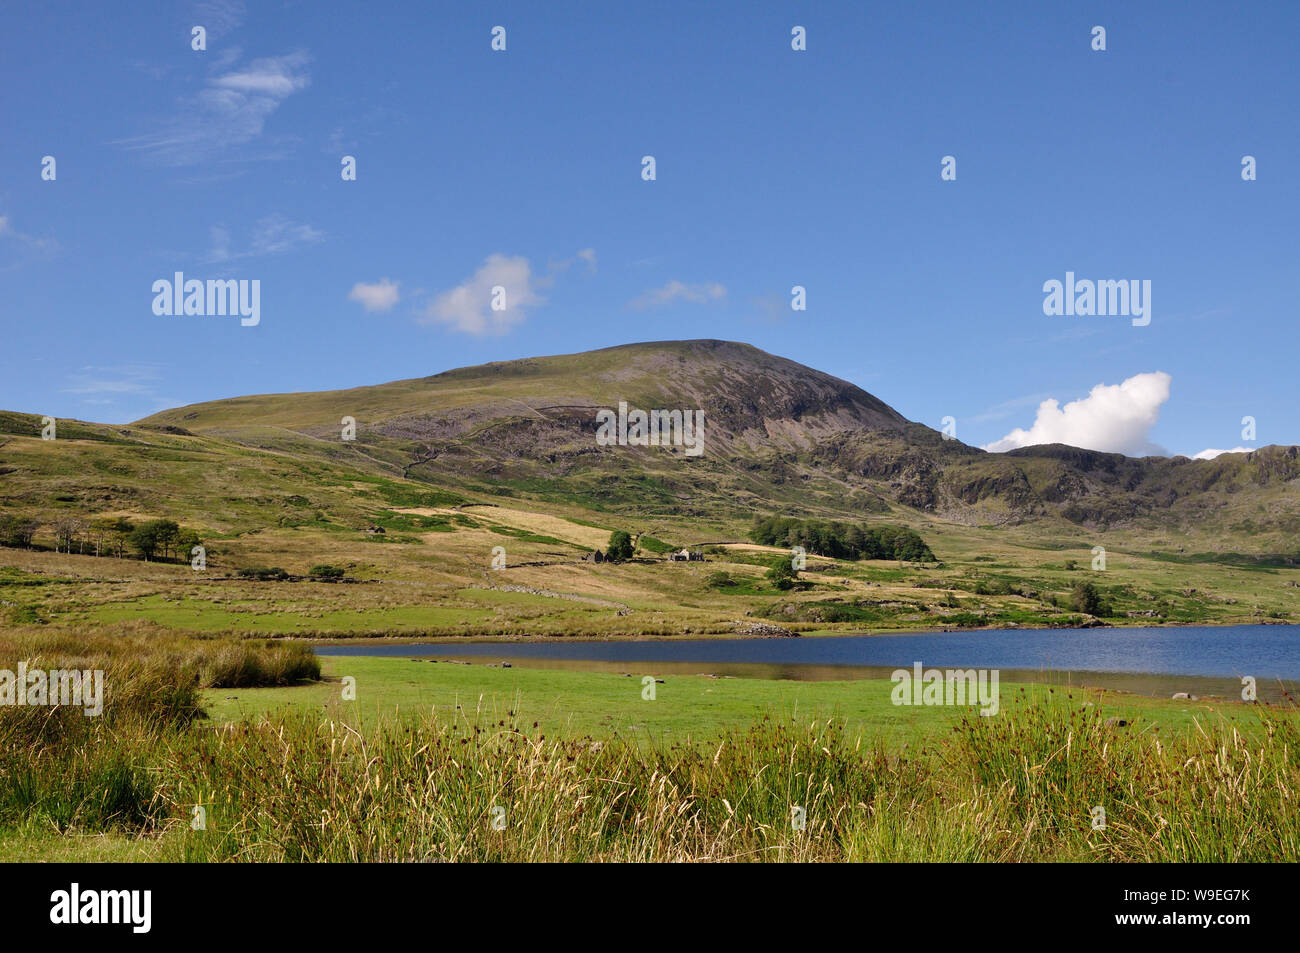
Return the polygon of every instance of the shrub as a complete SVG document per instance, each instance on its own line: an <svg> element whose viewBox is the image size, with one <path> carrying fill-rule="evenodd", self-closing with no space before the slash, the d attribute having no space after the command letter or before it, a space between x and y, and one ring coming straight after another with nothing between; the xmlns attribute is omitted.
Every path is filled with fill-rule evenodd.
<svg viewBox="0 0 1300 953"><path fill-rule="evenodd" d="M766 578L773 582L776 589L784 591L792 589L798 580L798 573L794 570L790 559L783 557L773 562L766 574Z"/></svg>
<svg viewBox="0 0 1300 953"><path fill-rule="evenodd" d="M284 581L290 578L289 573L284 569L277 567L243 567L236 572L242 578L249 578L261 581Z"/></svg>

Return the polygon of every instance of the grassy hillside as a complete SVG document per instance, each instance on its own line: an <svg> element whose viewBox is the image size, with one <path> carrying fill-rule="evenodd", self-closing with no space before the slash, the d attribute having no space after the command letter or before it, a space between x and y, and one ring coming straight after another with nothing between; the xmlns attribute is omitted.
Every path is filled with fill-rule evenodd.
<svg viewBox="0 0 1300 953"><path fill-rule="evenodd" d="M0 413L0 516L37 520L33 548L0 548L0 620L69 625L135 619L182 630L287 635L616 635L735 632L758 620L795 631L1067 624L1081 620L1072 592L1085 579L1098 588L1109 623L1270 621L1300 618L1295 448L1273 448L1209 461L1134 459L1058 446L994 456L942 438L851 385L744 345L705 341L634 345L583 354L484 365L421 379L338 392L248 397L178 408L124 427L60 420L57 440L41 441L39 417ZM786 550L750 542L753 517L771 514L911 528L929 544L938 562L914 564L812 558L795 590L778 591L764 573ZM705 408L707 453L695 459L668 448L597 447L593 410L621 401L644 408ZM97 557L93 522L108 517L173 520L203 541L208 566ZM637 560L617 566L583 560L622 529L641 540ZM672 563L666 553L688 545L705 552L705 563ZM345 583L308 580L313 565L342 569ZM281 568L291 579L256 581L239 572ZM69 520L79 524L69 553L56 531ZM357 419L357 440L341 440L342 417ZM1105 572L1091 571L1095 546L1108 551ZM505 569L491 569L495 548L504 549Z"/></svg>

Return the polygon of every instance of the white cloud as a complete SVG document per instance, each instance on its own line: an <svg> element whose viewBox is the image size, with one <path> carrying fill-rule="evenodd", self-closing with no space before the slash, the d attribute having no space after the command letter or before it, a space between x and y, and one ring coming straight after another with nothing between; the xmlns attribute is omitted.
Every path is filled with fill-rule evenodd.
<svg viewBox="0 0 1300 953"><path fill-rule="evenodd" d="M255 60L243 68L220 72L229 66L230 55L213 59L214 72L201 90L180 101L181 111L156 133L121 141L122 145L144 152L162 164L172 166L190 165L221 154L232 147L242 145L262 135L267 120L287 97L307 87L311 83L306 68L310 58L303 51Z"/></svg>
<svg viewBox="0 0 1300 953"><path fill-rule="evenodd" d="M1254 452L1254 448L1238 446L1230 450L1216 449L1207 449L1195 454L1192 459L1197 460L1211 460L1222 454L1229 453L1249 453Z"/></svg>
<svg viewBox="0 0 1300 953"><path fill-rule="evenodd" d="M387 278L382 278L379 282L371 284L359 282L354 285L348 296L349 300L359 302L366 311L371 312L389 310L400 301L399 284Z"/></svg>
<svg viewBox="0 0 1300 953"><path fill-rule="evenodd" d="M271 60L262 60L254 64L247 70L227 74L216 79L213 83L216 88L233 90L243 93L258 94L281 100L308 85L305 77L290 73L282 62Z"/></svg>
<svg viewBox="0 0 1300 953"><path fill-rule="evenodd" d="M699 303L722 299L726 294L726 288L719 283L713 282L689 285L676 280L672 280L660 288L651 290L629 303L630 307L639 310L665 305L677 300Z"/></svg>
<svg viewBox="0 0 1300 953"><path fill-rule="evenodd" d="M985 451L1000 452L1033 445L1056 443L1100 451L1139 455L1163 453L1162 449L1149 440L1149 433L1157 421L1160 408L1169 398L1172 376L1163 372L1140 373L1116 385L1097 384L1087 397L1069 402L1062 408L1056 399L1045 400L1039 405L1034 423L1028 430L1017 428L1001 439L984 446Z"/></svg>
<svg viewBox="0 0 1300 953"><path fill-rule="evenodd" d="M503 334L526 318L526 310L545 302L536 290L543 282L534 281L529 260L521 256L511 257L493 253L478 270L461 284L439 295L425 310L421 323L444 323L461 332L480 336ZM504 288L504 309L492 310L494 287Z"/></svg>

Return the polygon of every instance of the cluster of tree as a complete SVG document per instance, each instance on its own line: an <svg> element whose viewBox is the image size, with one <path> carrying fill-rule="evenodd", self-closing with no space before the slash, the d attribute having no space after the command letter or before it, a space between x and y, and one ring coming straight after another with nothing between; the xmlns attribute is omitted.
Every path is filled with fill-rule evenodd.
<svg viewBox="0 0 1300 953"><path fill-rule="evenodd" d="M810 554L839 559L888 559L917 562L935 562L935 556L920 536L910 529L891 526L866 527L853 524L781 517L756 518L750 538L759 544L786 547L802 546Z"/></svg>
<svg viewBox="0 0 1300 953"><path fill-rule="evenodd" d="M30 548L36 531L42 524L37 520L12 514L0 515L0 544L9 547Z"/></svg>
<svg viewBox="0 0 1300 953"><path fill-rule="evenodd" d="M127 538L128 545L146 560L160 554L163 559L188 558L192 547L200 544L201 540L196 532L181 529L174 521L162 519L145 522L135 526L130 532Z"/></svg>
<svg viewBox="0 0 1300 953"><path fill-rule="evenodd" d="M337 582L342 580L345 575L345 569L327 564L319 564L311 567L309 571L309 576L313 581L332 582Z"/></svg>
<svg viewBox="0 0 1300 953"><path fill-rule="evenodd" d="M1110 607L1104 602L1101 592L1096 585L1090 582L1081 582L1075 585L1070 597L1070 608L1076 611L1095 616L1110 615Z"/></svg>
<svg viewBox="0 0 1300 953"><path fill-rule="evenodd" d="M128 550L146 560L155 559L188 558L192 547L201 543L201 538L194 531L182 529L174 520L159 519L136 523L124 517L104 517L88 520L73 516L62 516L48 522L54 538L56 552L126 557ZM0 515L0 546L32 548L34 535L44 524L38 519L12 514Z"/></svg>

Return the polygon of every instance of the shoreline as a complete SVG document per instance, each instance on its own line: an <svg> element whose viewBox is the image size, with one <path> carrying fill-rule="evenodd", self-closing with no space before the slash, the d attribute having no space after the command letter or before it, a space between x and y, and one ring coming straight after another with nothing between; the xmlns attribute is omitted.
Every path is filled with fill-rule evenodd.
<svg viewBox="0 0 1300 953"><path fill-rule="evenodd" d="M243 637L305 642L310 645L432 643L437 644L480 643L523 644L590 642L594 643L615 642L627 643L696 640L702 641L781 640L792 638L822 638L900 636L994 632L1088 631L1096 629L1219 628L1278 626L1300 626L1298 622L1268 620L1253 622L1168 622L1145 624L1106 624L1090 626L1000 625L973 627L874 628L867 630L816 630L797 632L791 629L792 635L758 634L730 632L720 633L682 633L670 635L484 635L469 633L461 635L416 635L308 637L248 634Z"/></svg>

